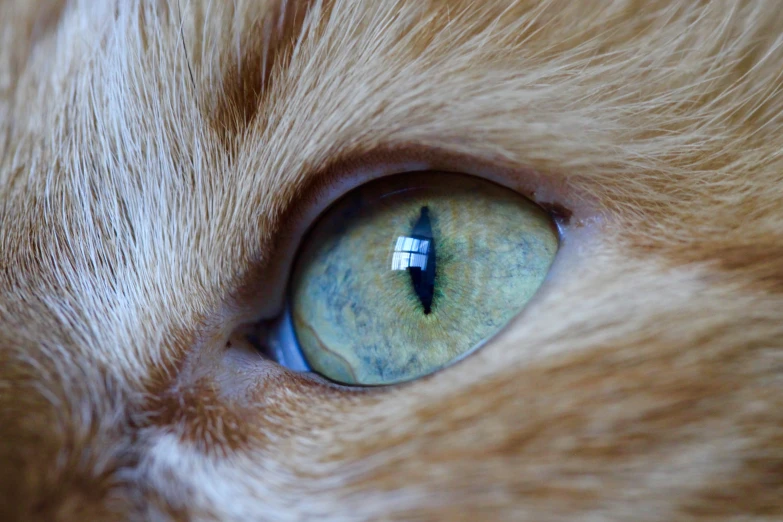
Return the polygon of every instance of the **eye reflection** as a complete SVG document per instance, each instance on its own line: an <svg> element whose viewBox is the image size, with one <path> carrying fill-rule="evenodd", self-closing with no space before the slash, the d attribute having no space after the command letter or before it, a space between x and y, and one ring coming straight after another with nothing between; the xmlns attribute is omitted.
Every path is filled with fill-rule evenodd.
<svg viewBox="0 0 783 522"><path fill-rule="evenodd" d="M429 215L429 210L426 206L421 208L421 214L410 236L399 236L395 246L392 263L392 270L409 270L413 287L421 302L425 315L430 313L433 298L436 272L436 262L435 249Z"/></svg>
<svg viewBox="0 0 783 522"><path fill-rule="evenodd" d="M556 230L549 216L533 203L514 192L484 180L458 174L416 173L385 178L366 184L346 195L325 212L304 239L292 276L290 294L291 333L300 346L302 359L312 370L334 381L351 385L377 385L397 383L427 375L465 356L501 329L530 300L546 276L559 245Z"/></svg>

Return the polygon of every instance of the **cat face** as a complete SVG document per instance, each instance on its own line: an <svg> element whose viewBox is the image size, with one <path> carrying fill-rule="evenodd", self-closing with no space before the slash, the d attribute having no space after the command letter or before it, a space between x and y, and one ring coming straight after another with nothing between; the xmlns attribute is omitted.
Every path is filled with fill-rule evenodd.
<svg viewBox="0 0 783 522"><path fill-rule="evenodd" d="M0 6L0 492L3 520L221 519L668 520L776 519L783 516L783 296L783 150L781 81L783 13L777 2L397 1L75 2L10 0ZM423 170L467 174L495 181L541 204L561 224L561 248L544 285L522 312L481 349L453 366L402 385L374 388L341 387L312 374L295 372L261 356L246 334L280 315L295 251L319 212L352 188L394 173Z"/></svg>

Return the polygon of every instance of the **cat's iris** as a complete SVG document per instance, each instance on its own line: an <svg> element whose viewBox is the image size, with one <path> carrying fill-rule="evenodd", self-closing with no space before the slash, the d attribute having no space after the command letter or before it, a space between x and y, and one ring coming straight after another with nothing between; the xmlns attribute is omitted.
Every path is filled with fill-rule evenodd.
<svg viewBox="0 0 783 522"><path fill-rule="evenodd" d="M332 380L349 385L377 385L397 383L423 376L454 362L498 332L533 296L549 271L558 247L558 236L551 218L532 202L514 192L490 182L462 174L413 173L386 178L361 186L342 198L323 215L305 239L292 278L291 311L295 333L306 361L314 371Z"/></svg>

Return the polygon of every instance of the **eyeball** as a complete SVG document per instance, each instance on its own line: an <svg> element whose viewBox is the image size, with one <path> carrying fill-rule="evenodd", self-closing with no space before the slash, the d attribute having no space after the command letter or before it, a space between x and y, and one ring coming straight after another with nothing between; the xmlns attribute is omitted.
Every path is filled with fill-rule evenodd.
<svg viewBox="0 0 783 522"><path fill-rule="evenodd" d="M295 264L290 287L290 309L295 335L303 356L310 368L328 379L347 385L388 385L416 379L436 371L464 357L494 335L523 309L544 281L557 253L559 240L556 227L549 215L533 202L511 190L482 179L460 174L432 173L409 173L376 180L351 191L325 212L306 236Z"/></svg>

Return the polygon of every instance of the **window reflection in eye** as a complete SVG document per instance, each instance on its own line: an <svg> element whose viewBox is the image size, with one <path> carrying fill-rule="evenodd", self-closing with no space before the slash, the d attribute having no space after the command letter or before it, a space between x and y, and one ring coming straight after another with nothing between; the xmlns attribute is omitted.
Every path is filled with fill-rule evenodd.
<svg viewBox="0 0 783 522"><path fill-rule="evenodd" d="M412 237L398 236L392 260L392 270L406 270L410 268L417 268L421 270L426 270L428 256L430 249L430 241Z"/></svg>
<svg viewBox="0 0 783 522"><path fill-rule="evenodd" d="M482 179L458 174L434 173L411 173L375 180L352 191L329 208L316 222L300 246L289 289L289 312L296 354L310 369L333 381L348 385L387 385L422 377L457 361L497 333L528 303L545 279L558 248L558 236L552 219L538 206L513 191Z"/></svg>
<svg viewBox="0 0 783 522"><path fill-rule="evenodd" d="M430 314L434 292L436 261L434 242L428 207L422 207L420 216L412 231L412 236L402 236L398 237L392 261L392 270L408 270L414 290L421 301L422 307L425 314Z"/></svg>

